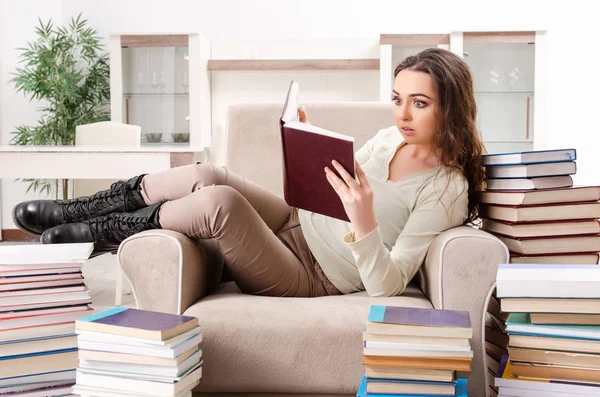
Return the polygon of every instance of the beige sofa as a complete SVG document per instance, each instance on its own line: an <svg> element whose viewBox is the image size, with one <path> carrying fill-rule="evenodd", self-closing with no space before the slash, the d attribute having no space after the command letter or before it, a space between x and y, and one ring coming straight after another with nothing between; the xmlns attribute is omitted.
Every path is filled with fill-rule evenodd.
<svg viewBox="0 0 600 397"><path fill-rule="evenodd" d="M223 262L215 242L210 240L194 241L179 233L163 230L143 232L124 241L117 254L120 263L131 283L138 308L197 316L202 326L204 367L202 382L194 391L212 395L296 395L355 395L363 372L361 364L362 332L371 304L466 310L470 312L474 333L472 343L474 358L469 378L469 395L475 397L489 395L486 379L482 331L488 299L493 287L497 265L508 260L508 250L498 239L482 231L463 226L445 232L438 236L430 247L425 264L413 283L401 297L372 298L364 293L316 298L277 298L242 295L233 283L222 284L215 290ZM281 194L282 182L278 121L281 110L281 104L247 104L231 106L228 112L226 164L230 169ZM306 103L309 120L314 124L355 136L357 148L380 129L393 125L390 106L379 103Z"/></svg>

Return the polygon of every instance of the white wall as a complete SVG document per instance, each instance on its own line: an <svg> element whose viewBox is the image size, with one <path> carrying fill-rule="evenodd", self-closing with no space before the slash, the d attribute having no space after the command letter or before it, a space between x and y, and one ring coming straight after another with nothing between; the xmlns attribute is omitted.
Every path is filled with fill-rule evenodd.
<svg viewBox="0 0 600 397"><path fill-rule="evenodd" d="M33 29L38 17L60 16L66 21L81 12L104 38L110 33L167 32L199 31L212 40L243 40L347 38L378 38L380 33L409 33L463 31L547 30L547 121L543 129L536 128L536 148L575 147L579 153L577 184L600 184L595 170L600 168L600 157L595 153L600 143L600 135L596 132L597 94L600 90L600 82L594 77L598 67L596 45L597 18L589 9L589 3L582 0L558 1L549 6L547 1L506 0L501 2L465 0L416 2L396 0L348 0L344 2L316 0L291 1L287 0L219 0L207 1L113 0L97 1L87 0L17 1L0 0L0 56L4 61L0 67L2 83L6 82L9 71L13 70L16 63L14 47L20 46L33 37ZM37 120L31 106L9 86L0 86L0 143L7 144L9 133L17 124ZM11 228L10 209L21 197L19 192L4 182L2 228Z"/></svg>

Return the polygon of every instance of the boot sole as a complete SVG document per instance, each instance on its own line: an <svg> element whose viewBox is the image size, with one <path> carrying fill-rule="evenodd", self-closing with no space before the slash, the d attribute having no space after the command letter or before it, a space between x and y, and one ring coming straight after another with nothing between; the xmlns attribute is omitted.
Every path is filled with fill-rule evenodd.
<svg viewBox="0 0 600 397"><path fill-rule="evenodd" d="M29 229L20 223L15 214L16 206L11 213L13 222L18 228L34 236L41 236L42 233L37 232Z"/></svg>

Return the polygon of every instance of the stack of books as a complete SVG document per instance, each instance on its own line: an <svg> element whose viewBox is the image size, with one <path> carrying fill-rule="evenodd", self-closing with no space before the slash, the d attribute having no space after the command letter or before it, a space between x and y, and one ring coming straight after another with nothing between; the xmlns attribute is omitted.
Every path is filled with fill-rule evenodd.
<svg viewBox="0 0 600 397"><path fill-rule="evenodd" d="M0 245L0 395L13 396L56 396L69 395L75 380L75 371L77 367L77 342L75 334L75 320L92 313L90 292L85 285L81 270L82 265L89 257L93 249L93 243L52 245L32 244Z"/></svg>
<svg viewBox="0 0 600 397"><path fill-rule="evenodd" d="M197 318L121 307L117 307L77 320L76 327L79 351L79 361L73 393L88 396L117 396L178 397L189 396L193 388L199 383L202 372L202 351L199 346L202 336Z"/></svg>
<svg viewBox="0 0 600 397"><path fill-rule="evenodd" d="M494 234L505 243L510 251L512 263L598 264L600 248L600 186L582 186L574 187L572 177L576 172L576 151L572 149L559 149L559 150L493 154L484 156L484 163L486 167L487 187L481 194L481 203L482 229Z"/></svg>
<svg viewBox="0 0 600 397"><path fill-rule="evenodd" d="M407 396L467 396L467 379L458 375L456 371L465 372L470 371L473 354L470 343L472 328L469 313L464 311L442 310L372 305L370 310L363 336L364 350L362 363L365 369L357 397Z"/></svg>
<svg viewBox="0 0 600 397"><path fill-rule="evenodd" d="M503 356L494 384L499 388L498 395L520 397L537 396L564 397L600 395L600 267L586 265L500 264L497 274L497 295L501 302L502 311L510 314L505 325L509 336L508 355Z"/></svg>

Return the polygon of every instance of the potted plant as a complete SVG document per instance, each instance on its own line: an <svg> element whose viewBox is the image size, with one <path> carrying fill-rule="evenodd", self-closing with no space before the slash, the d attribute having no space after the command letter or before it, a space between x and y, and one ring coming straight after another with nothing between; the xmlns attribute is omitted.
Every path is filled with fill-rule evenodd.
<svg viewBox="0 0 600 397"><path fill-rule="evenodd" d="M38 124L33 126L23 125L18 126L10 143L17 145L75 145L75 129L77 125L109 120L110 81L109 76L108 54L103 50L96 30L86 26L88 20L82 20L80 15L70 21L69 26L55 26L50 19L45 25L40 19L36 32L37 40L28 43L26 48L20 48L20 62L23 66L16 69L13 80L17 92L22 92L31 100L39 100L43 106L39 109L41 114ZM30 184L27 191L32 189L36 192L49 194L53 184L56 198L60 195L67 200L69 192L69 180L54 180L22 179Z"/></svg>

